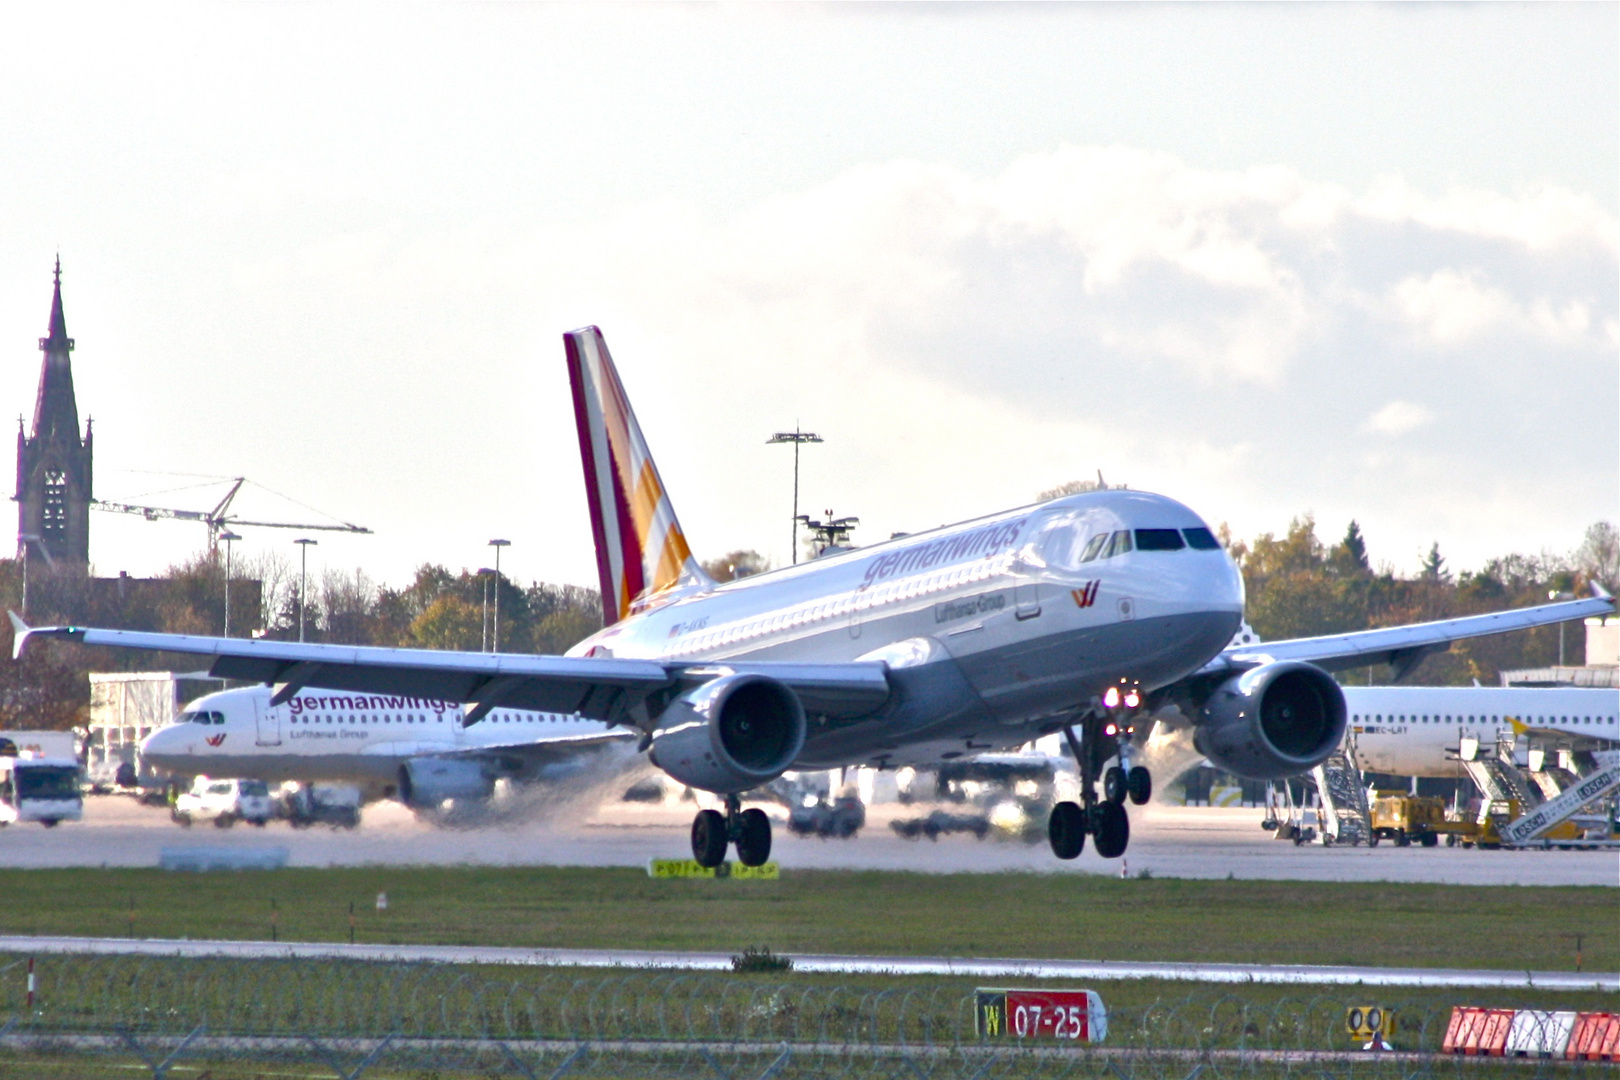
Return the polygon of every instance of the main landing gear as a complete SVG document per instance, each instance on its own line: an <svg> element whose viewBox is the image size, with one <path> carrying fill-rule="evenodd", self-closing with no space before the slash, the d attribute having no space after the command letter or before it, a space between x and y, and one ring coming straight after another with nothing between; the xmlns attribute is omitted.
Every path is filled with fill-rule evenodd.
<svg viewBox="0 0 1620 1080"><path fill-rule="evenodd" d="M1079 766L1081 802L1065 801L1055 804L1049 817L1049 839L1053 852L1059 859L1072 860L1083 852L1087 834L1093 837L1096 853L1105 859L1123 856L1129 841L1129 819L1123 804L1127 801L1141 806L1151 799L1152 779L1147 768L1129 765L1129 733L1119 721L1093 710L1081 718L1079 736L1072 725L1064 728L1064 734ZM1102 775L1103 798L1097 798L1098 773L1105 762L1117 755L1120 764L1108 768ZM1120 698L1111 691L1116 704Z"/></svg>
<svg viewBox="0 0 1620 1080"><path fill-rule="evenodd" d="M739 796L733 794L725 797L725 813L710 809L700 811L695 817L691 832L693 858L700 866L712 869L720 866L724 860L728 845L735 844L738 861L747 866L760 866L769 859L772 843L771 823L765 812L757 808L741 809Z"/></svg>

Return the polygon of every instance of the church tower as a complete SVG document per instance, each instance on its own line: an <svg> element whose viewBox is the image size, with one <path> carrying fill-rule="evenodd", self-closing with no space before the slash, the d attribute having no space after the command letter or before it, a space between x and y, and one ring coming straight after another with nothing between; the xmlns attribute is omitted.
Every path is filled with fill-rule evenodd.
<svg viewBox="0 0 1620 1080"><path fill-rule="evenodd" d="M69 565L87 573L89 558L89 508L92 497L92 432L88 423L81 440L70 358L75 343L66 333L61 290L61 270L58 256L48 335L38 341L43 358L31 431L25 434L19 421L16 496L19 507L19 547L29 543L31 556L44 553L51 562Z"/></svg>

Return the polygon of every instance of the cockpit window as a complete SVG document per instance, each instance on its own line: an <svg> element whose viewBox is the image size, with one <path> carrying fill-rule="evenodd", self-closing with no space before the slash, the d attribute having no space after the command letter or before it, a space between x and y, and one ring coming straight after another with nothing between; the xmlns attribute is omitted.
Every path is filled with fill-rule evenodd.
<svg viewBox="0 0 1620 1080"><path fill-rule="evenodd" d="M1111 534L1103 533L1093 537L1087 544L1080 561L1085 562L1094 561L1108 542Z"/></svg>
<svg viewBox="0 0 1620 1080"><path fill-rule="evenodd" d="M1142 551L1173 551L1180 550L1186 545L1179 531L1175 529L1136 529L1135 533L1136 549Z"/></svg>
<svg viewBox="0 0 1620 1080"><path fill-rule="evenodd" d="M1217 550L1220 546L1219 542L1207 527L1196 527L1182 530L1187 542L1188 546L1196 550Z"/></svg>
<svg viewBox="0 0 1620 1080"><path fill-rule="evenodd" d="M1107 551L1102 557L1109 558L1130 552L1133 548L1130 530L1121 530L1113 533L1112 541Z"/></svg>

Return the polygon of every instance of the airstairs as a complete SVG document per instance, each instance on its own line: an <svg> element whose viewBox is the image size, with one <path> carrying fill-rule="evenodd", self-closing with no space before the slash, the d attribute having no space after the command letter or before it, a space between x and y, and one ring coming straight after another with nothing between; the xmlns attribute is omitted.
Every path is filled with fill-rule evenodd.
<svg viewBox="0 0 1620 1080"><path fill-rule="evenodd" d="M1595 767L1556 797L1525 813L1500 830L1503 841L1516 846L1524 846L1576 815L1583 809L1620 788L1620 751L1602 751L1592 755Z"/></svg>
<svg viewBox="0 0 1620 1080"><path fill-rule="evenodd" d="M1354 763L1353 733L1347 733L1344 742L1324 761L1312 770L1319 795L1322 842L1355 845L1368 843L1371 837L1370 812L1361 775Z"/></svg>
<svg viewBox="0 0 1620 1080"><path fill-rule="evenodd" d="M1494 754L1483 754L1475 750L1470 757L1466 746L1461 763L1484 798L1486 807L1491 803L1515 802L1523 810L1535 807L1542 802L1540 789L1533 792L1512 756L1512 742L1501 742Z"/></svg>

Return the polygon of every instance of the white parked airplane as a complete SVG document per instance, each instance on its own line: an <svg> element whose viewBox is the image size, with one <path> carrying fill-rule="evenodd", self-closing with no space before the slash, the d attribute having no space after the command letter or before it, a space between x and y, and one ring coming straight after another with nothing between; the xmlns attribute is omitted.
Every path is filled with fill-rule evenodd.
<svg viewBox="0 0 1620 1080"><path fill-rule="evenodd" d="M413 809L433 809L447 800L487 799L498 777L522 781L557 779L576 772L603 746L633 739L630 731L580 716L502 708L493 710L477 728L466 726L459 702L389 695L305 690L273 706L268 686L223 690L189 703L176 722L153 733L142 743L141 754L148 764L184 776L209 775L307 783L342 783L360 786L370 799L395 795Z"/></svg>
<svg viewBox="0 0 1620 1080"><path fill-rule="evenodd" d="M726 813L704 809L692 824L692 854L704 866L718 866L733 843L741 862L756 866L770 855L770 820L757 808L742 809L738 795L795 768L926 763L1016 745L1061 730L1081 766L1081 800L1058 803L1048 823L1054 853L1073 859L1090 834L1104 858L1124 853L1130 832L1124 801L1146 802L1152 784L1145 768L1130 765L1129 721L1142 710L1173 706L1194 725L1198 749L1230 771L1259 779L1295 775L1324 759L1342 740L1347 720L1344 698L1328 671L1389 662L1401 673L1456 639L1612 613L1608 596L1438 622L1252 646L1229 646L1244 611L1241 574L1198 515L1173 499L1140 491L1097 491L1004 512L722 584L711 580L695 562L599 330L591 327L564 335L608 627L563 656L492 655L292 643L65 627L16 630L16 648L37 636L213 657L213 674L271 684L278 706L312 687L465 702L469 727L502 707L564 712L634 728L653 762L681 783L725 796Z"/></svg>
<svg viewBox="0 0 1620 1080"><path fill-rule="evenodd" d="M1533 742L1577 746L1620 741L1620 691L1582 688L1427 687L1344 687L1359 769L1366 771L1404 776L1452 778L1463 774L1457 756L1464 739L1489 749L1501 734L1526 729Z"/></svg>

